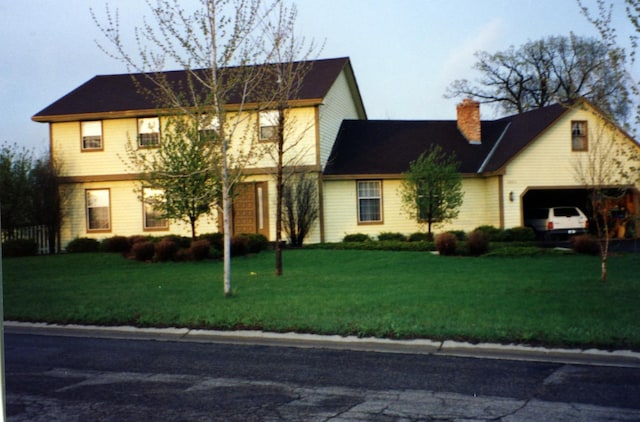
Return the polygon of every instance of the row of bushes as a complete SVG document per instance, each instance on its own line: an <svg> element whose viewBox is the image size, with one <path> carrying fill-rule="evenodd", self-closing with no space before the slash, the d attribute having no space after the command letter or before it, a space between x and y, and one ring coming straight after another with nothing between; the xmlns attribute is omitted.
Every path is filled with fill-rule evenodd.
<svg viewBox="0 0 640 422"><path fill-rule="evenodd" d="M70 253L102 252L113 253L119 253L128 258L143 261L172 261L203 260L209 258L221 258L223 248L223 233L213 233L200 236L195 240L186 237L172 236L157 237L145 236L113 236L99 241L95 239L83 237L72 240L67 246L66 251ZM265 236L258 234L241 234L231 238L231 256L241 256L262 251L268 247L268 242Z"/></svg>
<svg viewBox="0 0 640 422"><path fill-rule="evenodd" d="M343 244L336 247L341 248L373 249L392 250L419 251L435 250L441 255L447 256L454 255L462 255L479 256L489 253L490 242L518 245L522 248L527 249L527 253L531 255L532 249L541 249L531 247L531 242L535 240L535 234L532 229L525 227L520 227L508 229L498 229L491 226L481 226L468 233L461 231L449 231L438 234L433 241L424 233L418 233L408 236L398 233L379 233L376 243L369 235L360 233L346 235L343 240ZM576 253L595 255L599 254L599 247L597 239L589 235L582 235L571 238L570 246Z"/></svg>
<svg viewBox="0 0 640 422"><path fill-rule="evenodd" d="M446 233L454 235L458 241L466 241L471 233L482 232L486 237L489 242L526 242L535 240L535 232L530 227L517 227L506 229L500 229L487 225L478 227L468 234L461 230L457 230L447 231ZM377 237L378 241L420 242L425 241L435 241L433 233L416 232L408 236L402 233L392 232L382 232ZM344 235L343 242L364 242L377 240L369 235L361 233Z"/></svg>

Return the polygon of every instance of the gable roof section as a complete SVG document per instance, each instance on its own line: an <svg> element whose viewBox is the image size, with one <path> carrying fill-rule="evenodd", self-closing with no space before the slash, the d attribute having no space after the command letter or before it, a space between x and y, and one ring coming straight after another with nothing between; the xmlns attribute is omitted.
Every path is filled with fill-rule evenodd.
<svg viewBox="0 0 640 422"><path fill-rule="evenodd" d="M454 153L460 164L460 172L464 174L476 174L480 172L494 172L499 170L513 157L524 148L564 113L567 109L559 104L496 120L481 122L482 143L478 144L470 144L459 130L455 120L439 121L357 120L344 120L324 171L324 176L341 176L398 175L408 170L410 162L415 160L432 144L439 145L446 153Z"/></svg>
<svg viewBox="0 0 640 422"><path fill-rule="evenodd" d="M149 97L140 93L133 79L147 88L152 86L148 79L141 74L118 74L116 75L99 75L94 77L34 115L32 119L40 122L63 121L75 120L78 116L107 115L114 117L127 114L134 115L138 112L157 110L157 105ZM353 75L349 58L341 58L317 60L309 62L297 62L296 65L311 64L310 68L306 74L301 88L295 98L289 100L307 100L320 103L340 73L346 67L349 75ZM184 85L187 79L187 72L182 70L162 72L168 81L175 86ZM240 95L231 94L228 105L239 104L241 100ZM221 70L221 74L238 71L244 68L226 68ZM255 102L256 98L248 98L247 103ZM357 99L362 106L361 99ZM203 69L195 72L204 72Z"/></svg>

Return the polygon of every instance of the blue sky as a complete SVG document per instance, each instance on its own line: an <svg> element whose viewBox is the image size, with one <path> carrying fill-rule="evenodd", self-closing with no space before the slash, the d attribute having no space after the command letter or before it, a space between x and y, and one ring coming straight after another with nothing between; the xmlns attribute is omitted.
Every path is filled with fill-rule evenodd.
<svg viewBox="0 0 640 422"><path fill-rule="evenodd" d="M597 36L596 32L581 14L577 2L572 0L298 0L298 32L305 37L325 44L320 58L350 56L369 119L454 119L457 100L442 98L446 88L454 79L473 78L474 51L482 50L493 52L551 35L567 35L571 32L583 36ZM26 0L0 2L0 113L0 142L19 143L42 153L48 148L48 129L46 124L31 122L31 116L97 74L125 73L126 68L97 48L95 40L102 40L102 35L91 20L90 7L102 17L106 0ZM123 33L130 36L143 15L150 16L143 0L109 0L109 6L120 10ZM619 9L618 32L622 39L630 28ZM481 110L483 118L499 117L487 106ZM185 8L194 0L182 0Z"/></svg>

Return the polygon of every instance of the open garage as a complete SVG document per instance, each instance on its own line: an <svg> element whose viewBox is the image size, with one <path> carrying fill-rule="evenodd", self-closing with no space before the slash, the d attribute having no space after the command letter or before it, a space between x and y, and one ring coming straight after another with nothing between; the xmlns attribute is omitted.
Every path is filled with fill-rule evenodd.
<svg viewBox="0 0 640 422"><path fill-rule="evenodd" d="M640 209L639 202L640 195L636 189L612 189L608 190L607 206L609 214L609 230L612 238L638 238L640 225L637 216ZM522 205L523 215L536 208L562 206L574 206L580 208L592 220L593 214L590 197L591 191L587 189L575 187L554 188L546 187L544 188L528 188L522 197ZM591 229L595 229L594 224Z"/></svg>

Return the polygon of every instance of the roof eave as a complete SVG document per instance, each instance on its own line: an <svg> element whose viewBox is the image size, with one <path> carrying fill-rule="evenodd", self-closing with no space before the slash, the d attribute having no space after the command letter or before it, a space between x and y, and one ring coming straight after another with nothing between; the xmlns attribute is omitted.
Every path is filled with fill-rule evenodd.
<svg viewBox="0 0 640 422"><path fill-rule="evenodd" d="M66 122L86 120L100 120L124 118L132 118L153 115L164 115L171 114L176 109L157 109L141 109L91 113L61 114L55 115L45 115L37 114L32 117L32 122L51 123ZM263 103L245 103L243 104L230 104L225 107L227 112L233 112L241 110L263 110L269 108ZM290 100L289 105L294 108L303 107L312 107L322 104L323 98L312 98L308 99Z"/></svg>

